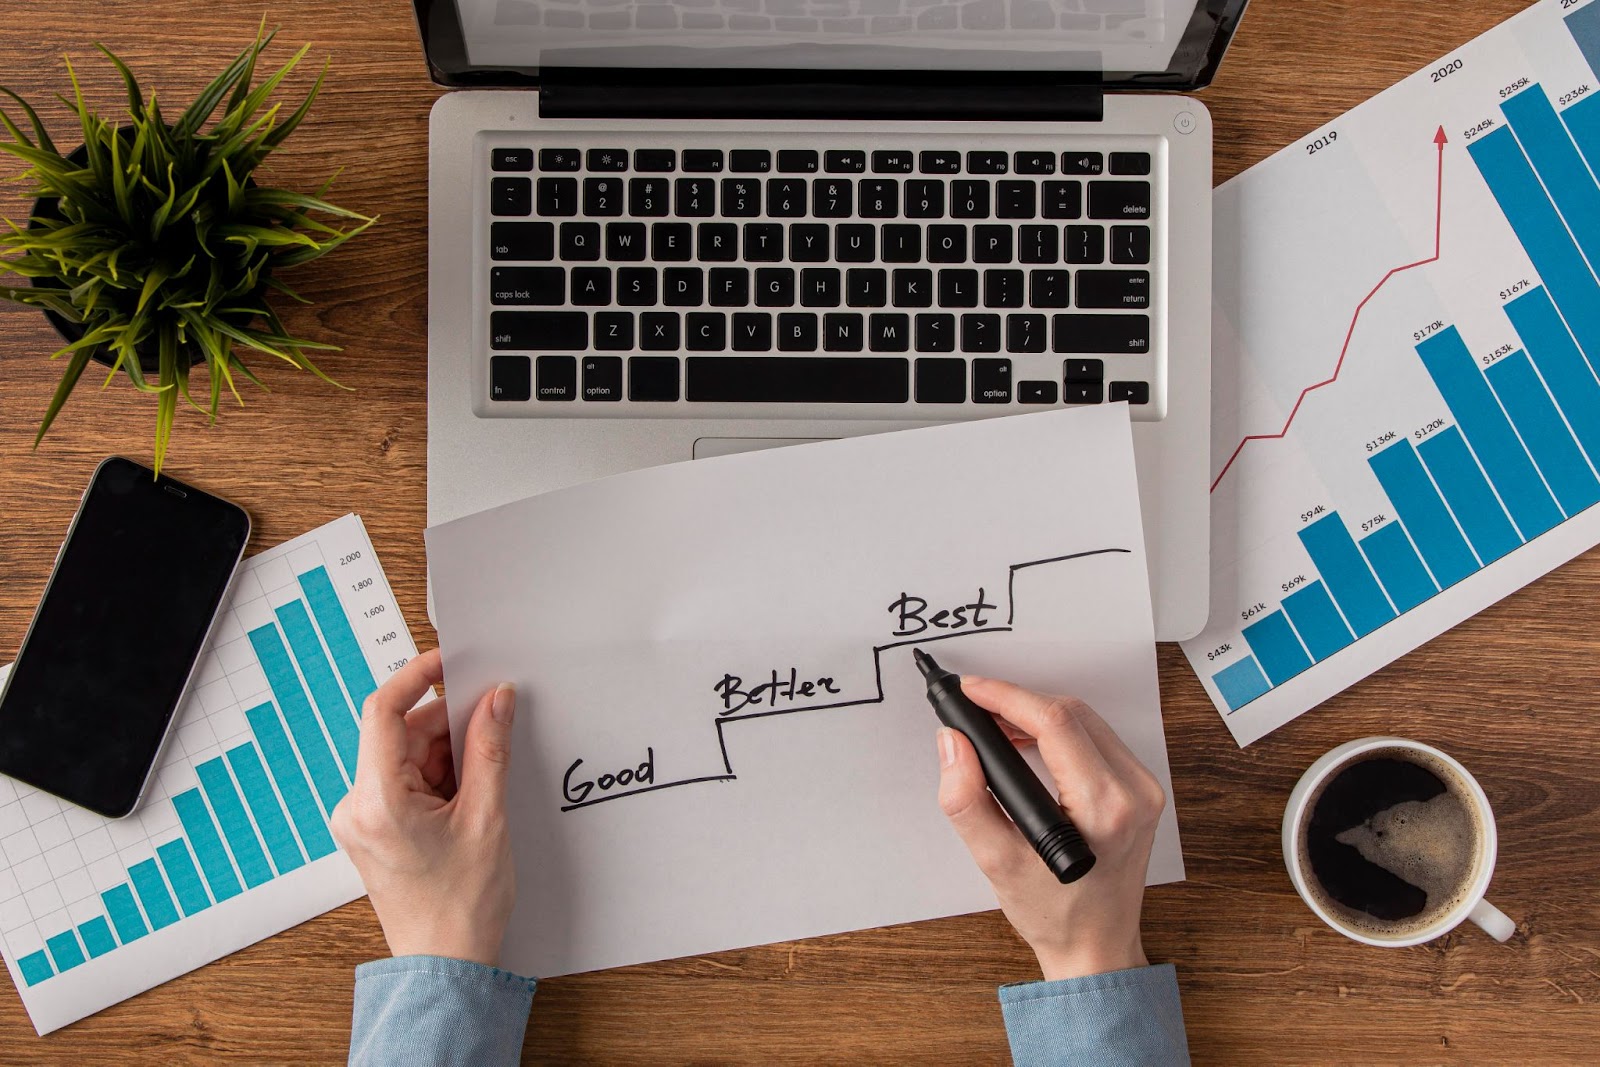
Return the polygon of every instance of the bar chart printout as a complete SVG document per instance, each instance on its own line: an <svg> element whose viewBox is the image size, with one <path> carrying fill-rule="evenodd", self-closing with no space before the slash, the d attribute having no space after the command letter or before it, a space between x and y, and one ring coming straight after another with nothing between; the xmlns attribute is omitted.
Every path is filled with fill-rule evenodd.
<svg viewBox="0 0 1600 1067"><path fill-rule="evenodd" d="M1218 383L1214 440L1212 619L1184 649L1238 743L1247 744L1600 541L1600 379L1600 1L1545 0L1219 188L1216 195Z"/></svg>
<svg viewBox="0 0 1600 1067"><path fill-rule="evenodd" d="M0 950L31 1019L41 1035L363 895L362 883L329 832L329 817L354 776L360 705L381 681L416 653L360 518L351 514L248 560L242 565L162 757L150 795L134 816L107 820L12 780L0 777Z"/></svg>

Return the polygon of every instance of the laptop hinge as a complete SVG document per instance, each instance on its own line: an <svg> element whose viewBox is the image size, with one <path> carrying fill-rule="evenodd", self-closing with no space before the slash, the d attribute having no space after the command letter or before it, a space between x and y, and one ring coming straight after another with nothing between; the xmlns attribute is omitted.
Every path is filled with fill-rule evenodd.
<svg viewBox="0 0 1600 1067"><path fill-rule="evenodd" d="M543 69L538 99L542 118L980 120L1100 122L1104 116L1104 92L1096 85L1051 83L1005 76L911 74L883 78L797 72L801 77L784 78L780 72L757 82L710 76L698 71L650 72L634 77L618 77L616 72Z"/></svg>

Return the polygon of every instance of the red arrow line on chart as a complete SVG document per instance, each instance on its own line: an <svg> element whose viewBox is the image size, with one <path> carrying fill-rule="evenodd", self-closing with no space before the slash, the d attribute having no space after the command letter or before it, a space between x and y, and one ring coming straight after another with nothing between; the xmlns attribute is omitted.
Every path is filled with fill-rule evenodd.
<svg viewBox="0 0 1600 1067"><path fill-rule="evenodd" d="M1213 493L1245 447L1252 441L1281 439L1286 435L1296 415L1309 394L1337 381L1350 346L1356 326L1363 310L1391 278L1406 271L1436 262L1440 257L1442 226L1442 184L1444 145L1449 141L1441 125L1432 139L1438 150L1438 170L1436 186L1436 227L1434 252L1430 257L1390 269L1356 306L1333 372L1327 379L1308 386L1300 393L1282 428L1277 433L1248 435L1238 445L1210 487Z"/></svg>

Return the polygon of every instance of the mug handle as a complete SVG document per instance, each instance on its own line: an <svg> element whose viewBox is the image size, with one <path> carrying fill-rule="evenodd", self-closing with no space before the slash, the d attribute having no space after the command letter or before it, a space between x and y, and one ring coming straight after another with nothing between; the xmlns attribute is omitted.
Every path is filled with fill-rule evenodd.
<svg viewBox="0 0 1600 1067"><path fill-rule="evenodd" d="M1480 899L1467 916L1497 942L1507 942L1515 932L1515 923L1503 912L1485 899Z"/></svg>

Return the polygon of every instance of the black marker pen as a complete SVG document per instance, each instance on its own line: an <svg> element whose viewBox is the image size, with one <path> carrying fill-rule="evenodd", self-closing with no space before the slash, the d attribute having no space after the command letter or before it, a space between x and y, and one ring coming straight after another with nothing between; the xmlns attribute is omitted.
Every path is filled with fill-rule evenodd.
<svg viewBox="0 0 1600 1067"><path fill-rule="evenodd" d="M922 649L913 649L913 658L928 682L927 697L943 724L964 734L974 746L992 794L1061 883L1072 883L1089 872L1096 857L1054 798L989 713L964 695L959 676L943 669Z"/></svg>

